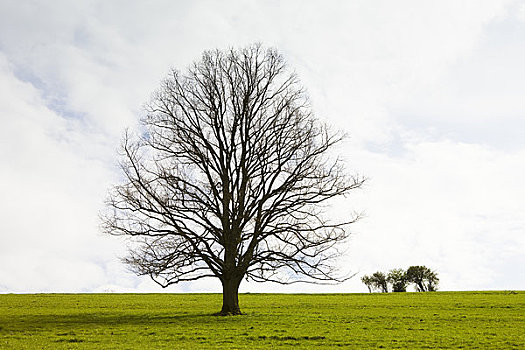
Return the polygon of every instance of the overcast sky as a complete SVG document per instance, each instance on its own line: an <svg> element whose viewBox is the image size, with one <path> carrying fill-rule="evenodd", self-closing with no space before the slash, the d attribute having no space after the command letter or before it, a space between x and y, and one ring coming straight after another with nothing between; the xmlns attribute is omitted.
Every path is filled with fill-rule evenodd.
<svg viewBox="0 0 525 350"><path fill-rule="evenodd" d="M117 150L124 128L136 126L142 106L171 67L183 70L206 49L240 47L256 42L279 49L311 95L314 112L322 119L348 132L352 138L340 149L349 169L371 178L363 190L339 203L332 215L344 215L352 210L366 211L366 217L355 225L341 266L357 274L355 278L336 286L241 284L241 291L365 292L359 279L364 273L423 264L439 272L441 290L478 290L525 289L525 7L525 1L500 0L400 1L55 1L0 1L0 292L162 291L152 281L129 274L118 258L126 253L123 241L100 234L98 216L110 185L119 181ZM173 286L164 291L222 291L218 279Z"/></svg>

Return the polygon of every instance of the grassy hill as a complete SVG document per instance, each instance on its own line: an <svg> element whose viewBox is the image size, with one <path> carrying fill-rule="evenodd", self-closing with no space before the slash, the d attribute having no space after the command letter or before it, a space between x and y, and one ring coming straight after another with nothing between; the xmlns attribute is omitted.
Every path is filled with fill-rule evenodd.
<svg viewBox="0 0 525 350"><path fill-rule="evenodd" d="M246 315L231 317L219 317L210 315L221 308L221 294L64 294L0 295L0 348L25 349L82 349L89 348L112 349L289 349L331 349L338 347L361 349L393 348L426 349L458 348L471 349L525 349L525 292L446 292L424 293L358 294L244 294L240 296L241 308Z"/></svg>

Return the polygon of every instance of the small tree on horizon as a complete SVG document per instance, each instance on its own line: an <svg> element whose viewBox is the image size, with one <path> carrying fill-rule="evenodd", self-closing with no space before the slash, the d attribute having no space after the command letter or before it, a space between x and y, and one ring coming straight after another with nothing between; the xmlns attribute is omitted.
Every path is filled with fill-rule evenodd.
<svg viewBox="0 0 525 350"><path fill-rule="evenodd" d="M339 282L348 278L338 273L334 260L339 256L338 245L348 239L348 226L359 217L350 214L346 220L334 222L326 218L326 208L331 199L346 195L363 184L364 178L348 176L341 161L329 152L344 138L343 134L333 131L313 115L305 92L294 73L288 69L282 56L274 50L254 45L240 50L208 51L185 74L173 70L153 96L142 121L145 131L139 136L125 135L122 144L122 169L126 180L113 188L107 201L108 210L103 217L103 230L109 234L128 236L131 241L130 254L125 260L137 274L149 276L162 287L212 276L220 280L223 291L222 315L236 315L241 313L238 298L239 285L243 279L262 282L271 281L286 284L299 281L316 283Z"/></svg>
<svg viewBox="0 0 525 350"><path fill-rule="evenodd" d="M436 291L439 280L436 273L424 266L410 266L407 270L406 274L408 282L413 283L415 287L418 292Z"/></svg>
<svg viewBox="0 0 525 350"><path fill-rule="evenodd" d="M406 273L403 269L392 269L394 270L390 270L387 277L387 281L392 284L392 291L395 292L406 292L407 285L408 281Z"/></svg>
<svg viewBox="0 0 525 350"><path fill-rule="evenodd" d="M373 273L370 277L371 283L374 288L375 289L383 293L388 293L388 285L387 276L382 272L377 272Z"/></svg>
<svg viewBox="0 0 525 350"><path fill-rule="evenodd" d="M372 293L373 283L372 278L370 276L364 275L361 279L362 282L367 286L369 293Z"/></svg>

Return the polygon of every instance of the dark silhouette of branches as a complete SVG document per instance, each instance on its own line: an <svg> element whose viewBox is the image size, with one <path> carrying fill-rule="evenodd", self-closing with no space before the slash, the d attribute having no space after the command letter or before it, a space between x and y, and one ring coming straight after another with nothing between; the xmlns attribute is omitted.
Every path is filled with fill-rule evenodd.
<svg viewBox="0 0 525 350"><path fill-rule="evenodd" d="M344 138L343 134L332 130L313 116L306 95L295 74L289 72L282 57L274 50L255 45L240 50L208 51L184 74L173 69L155 93L147 107L147 115L142 121L146 131L139 137L126 133L123 140L121 167L126 179L122 184L114 187L107 202L109 209L103 219L103 227L108 234L132 236L136 243L125 261L139 274L148 275L162 286L213 276L221 280L223 287L223 314L240 314L237 296L238 287L242 279L291 283L295 281L330 282L343 280L334 267L334 259L338 257L337 246L348 237L347 226L359 219L356 215L343 222L331 222L325 216L326 204L333 198L346 195L363 184L364 178L348 176L340 160L329 153L330 149Z"/></svg>

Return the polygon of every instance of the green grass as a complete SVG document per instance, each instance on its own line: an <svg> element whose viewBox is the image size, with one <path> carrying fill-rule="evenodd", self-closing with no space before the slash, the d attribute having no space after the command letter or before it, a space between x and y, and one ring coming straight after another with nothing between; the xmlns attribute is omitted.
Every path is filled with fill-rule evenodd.
<svg viewBox="0 0 525 350"><path fill-rule="evenodd" d="M245 315L230 317L211 316L221 307L221 294L72 294L0 295L0 348L25 349L83 349L88 348L117 349L282 349L294 347L298 349L331 349L338 347L361 349L393 348L416 349L435 348L525 349L525 292L447 292L425 293L359 294L327 294L309 295L287 294L244 294L240 296L241 307Z"/></svg>

